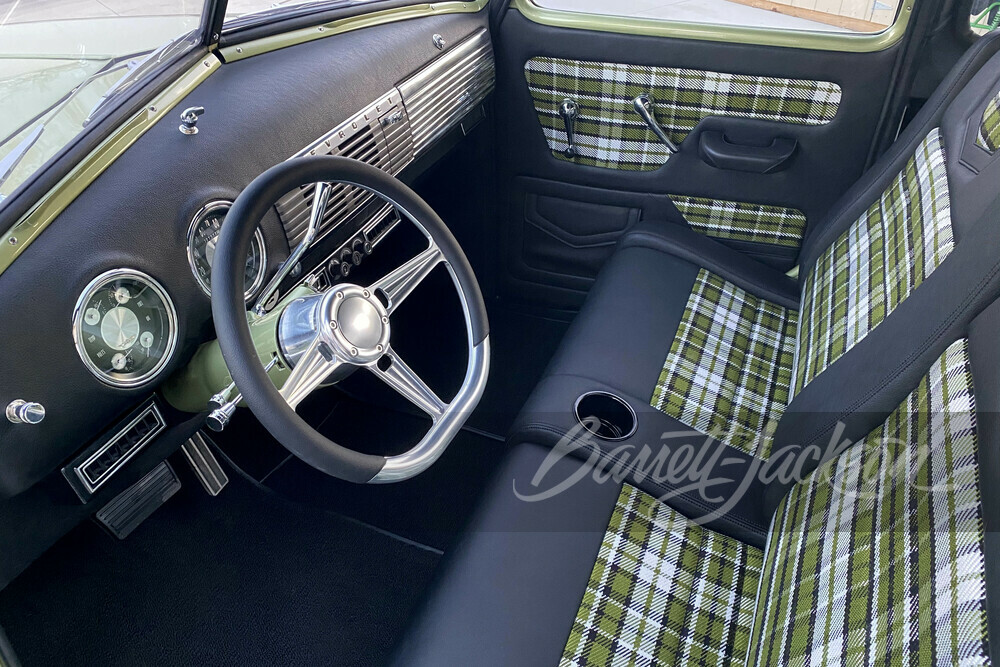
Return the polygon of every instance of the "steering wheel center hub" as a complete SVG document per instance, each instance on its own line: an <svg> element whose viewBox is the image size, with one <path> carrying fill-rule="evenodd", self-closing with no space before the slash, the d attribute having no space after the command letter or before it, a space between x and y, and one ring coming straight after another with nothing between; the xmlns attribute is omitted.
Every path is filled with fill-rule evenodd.
<svg viewBox="0 0 1000 667"><path fill-rule="evenodd" d="M388 347L390 329L388 313L377 297L367 289L351 284L339 284L323 295L317 325L322 336L339 359L349 363L361 365L377 361Z"/></svg>
<svg viewBox="0 0 1000 667"><path fill-rule="evenodd" d="M384 327L377 309L366 299L355 295L345 299L338 309L336 316L336 321L345 339L350 343L360 348L366 349L375 347L381 339Z"/></svg>

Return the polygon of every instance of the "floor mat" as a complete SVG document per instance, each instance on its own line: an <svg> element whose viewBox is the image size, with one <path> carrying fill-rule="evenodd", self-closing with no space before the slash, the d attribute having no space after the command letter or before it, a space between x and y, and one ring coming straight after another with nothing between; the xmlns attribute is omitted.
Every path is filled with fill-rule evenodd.
<svg viewBox="0 0 1000 667"><path fill-rule="evenodd" d="M0 620L25 667L36 665L82 665L189 664L376 665L385 660L440 557L436 553L376 531L347 518L294 504L233 474L230 483L218 498L210 499L193 480L122 543L89 522L76 528L0 594Z"/></svg>

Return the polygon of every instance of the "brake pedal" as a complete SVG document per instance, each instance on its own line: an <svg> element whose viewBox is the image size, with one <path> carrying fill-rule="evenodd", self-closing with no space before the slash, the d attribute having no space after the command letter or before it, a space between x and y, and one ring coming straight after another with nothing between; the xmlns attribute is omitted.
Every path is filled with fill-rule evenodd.
<svg viewBox="0 0 1000 667"><path fill-rule="evenodd" d="M124 539L181 488L181 483L168 463L164 461L137 482L116 497L96 513L95 517L107 530L120 539Z"/></svg>
<svg viewBox="0 0 1000 667"><path fill-rule="evenodd" d="M199 431L187 441L181 448L193 471L207 493L213 497L218 495L228 483L228 477L210 448L207 438Z"/></svg>

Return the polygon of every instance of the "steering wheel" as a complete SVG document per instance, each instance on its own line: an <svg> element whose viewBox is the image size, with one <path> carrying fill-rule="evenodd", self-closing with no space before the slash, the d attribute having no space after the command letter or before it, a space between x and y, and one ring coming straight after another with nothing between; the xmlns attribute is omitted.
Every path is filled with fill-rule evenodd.
<svg viewBox="0 0 1000 667"><path fill-rule="evenodd" d="M489 327L483 297L469 262L451 232L426 202L396 178L371 165L344 157L315 156L291 159L262 173L239 195L227 215L218 240L213 267L212 310L221 351L236 386L253 413L275 439L308 464L335 477L358 483L400 482L427 469L446 449L482 396L489 369ZM294 188L314 184L342 183L359 187L392 204L402 217L417 227L429 241L425 250L367 287L341 282L324 291L283 305L278 331L283 362L292 368L281 389L275 386L261 363L248 322L244 291L245 259L258 224L278 199ZM294 411L301 400L317 387L353 366L368 370L429 415L433 423L423 438L405 453L387 457L360 453L342 446L320 434ZM460 297L468 340L468 363L463 383L454 398L446 404L398 355L391 346L391 315L437 264L444 264ZM299 351L294 355L286 353L291 347Z"/></svg>

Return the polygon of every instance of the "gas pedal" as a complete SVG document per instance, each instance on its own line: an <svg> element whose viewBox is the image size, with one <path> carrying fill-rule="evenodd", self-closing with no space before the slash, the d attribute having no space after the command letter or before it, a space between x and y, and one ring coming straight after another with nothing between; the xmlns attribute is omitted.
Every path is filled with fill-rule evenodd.
<svg viewBox="0 0 1000 667"><path fill-rule="evenodd" d="M199 431L187 441L181 448L193 471L207 493L213 497L218 495L228 483L228 477L210 448L208 438Z"/></svg>
<svg viewBox="0 0 1000 667"><path fill-rule="evenodd" d="M164 461L137 482L116 497L96 513L95 517L107 530L120 539L124 539L181 488L181 483L168 463Z"/></svg>

